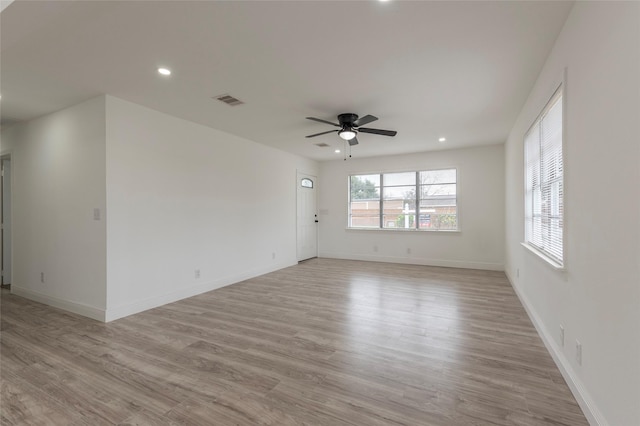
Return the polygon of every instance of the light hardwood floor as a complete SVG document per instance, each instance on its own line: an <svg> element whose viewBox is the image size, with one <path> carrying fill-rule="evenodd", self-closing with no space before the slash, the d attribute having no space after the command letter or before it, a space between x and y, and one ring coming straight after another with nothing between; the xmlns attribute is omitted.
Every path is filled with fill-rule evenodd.
<svg viewBox="0 0 640 426"><path fill-rule="evenodd" d="M305 425L586 425L586 421L503 273L483 271L322 259L314 259L298 265L107 324L80 317L3 292L1 318L1 421L3 425L42 424L69 425Z"/></svg>

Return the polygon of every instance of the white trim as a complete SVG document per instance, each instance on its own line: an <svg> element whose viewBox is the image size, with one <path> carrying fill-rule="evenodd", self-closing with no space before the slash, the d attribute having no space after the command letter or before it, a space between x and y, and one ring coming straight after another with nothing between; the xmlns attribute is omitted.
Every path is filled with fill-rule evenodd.
<svg viewBox="0 0 640 426"><path fill-rule="evenodd" d="M540 259L544 261L545 264L557 271L564 272L566 271L566 268L555 260L548 256L543 252L535 247L531 245L526 242L521 242L521 245Z"/></svg>
<svg viewBox="0 0 640 426"><path fill-rule="evenodd" d="M563 266L566 269L568 256L568 240L567 235L569 235L568 229L567 212L570 211L570 207L567 201L567 194L571 192L571 191L567 185L567 172L568 132L568 103L569 97L567 89L568 69L567 67L563 68L560 86L562 87L562 108L563 112L562 121L562 150L563 172L563 252L562 256Z"/></svg>
<svg viewBox="0 0 640 426"><path fill-rule="evenodd" d="M563 98L566 93L565 87L566 88L568 69L565 67L554 79L550 81L543 93L550 93L550 96L544 97L536 107L531 110L536 111L540 111L528 122L530 123L524 134L528 133L531 128L542 115L548 104L561 86L563 87ZM564 147L564 129L566 122L564 119L564 99L563 102L563 149Z"/></svg>
<svg viewBox="0 0 640 426"><path fill-rule="evenodd" d="M220 278L209 282L192 286L162 295L156 296L129 304L125 304L107 309L104 322L109 322L144 311L171 303L187 298L246 280L258 276L297 264L297 262L284 262L265 268L260 268L239 273Z"/></svg>
<svg viewBox="0 0 640 426"><path fill-rule="evenodd" d="M544 325L540 318L533 308L533 306L515 284L507 270L504 271L511 285L533 324L551 356L566 382L588 421L591 426L608 426L608 424L600 411L580 380L562 351L556 344L551 334Z"/></svg>
<svg viewBox="0 0 640 426"><path fill-rule="evenodd" d="M12 284L11 289L11 293L31 300L51 306L86 317L99 321L105 322L105 310L101 309L78 302L74 302L62 299L32 290L19 287Z"/></svg>
<svg viewBox="0 0 640 426"><path fill-rule="evenodd" d="M348 227L344 229L347 231L357 231L390 232L429 233L441 233L445 234L447 233L454 234L458 234L463 232L459 229L451 230L443 230L420 228L422 229L410 228L376 228L354 227Z"/></svg>
<svg viewBox="0 0 640 426"><path fill-rule="evenodd" d="M432 266L471 269L489 270L496 271L504 271L504 264L500 263L456 260L418 258L372 255L367 255L330 252L321 252L319 255L320 258L328 258L350 260L356 260L378 262Z"/></svg>

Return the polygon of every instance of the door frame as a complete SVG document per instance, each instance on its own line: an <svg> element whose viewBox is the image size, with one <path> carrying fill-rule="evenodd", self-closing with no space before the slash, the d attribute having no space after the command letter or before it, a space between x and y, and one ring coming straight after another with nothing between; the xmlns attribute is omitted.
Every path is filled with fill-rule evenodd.
<svg viewBox="0 0 640 426"><path fill-rule="evenodd" d="M315 213L316 223L315 254L314 258L318 256L318 222L319 224L318 215L318 194L317 190L318 186L317 183L318 179L315 174L296 169L296 177L295 181L296 187L296 257L297 261L308 260L306 259L300 259L300 251L298 234L299 232L299 221L300 199L299 195L300 191L300 182L303 177L308 177L313 178L316 211Z"/></svg>
<svg viewBox="0 0 640 426"><path fill-rule="evenodd" d="M8 251L9 257L9 269L13 275L13 260L12 251L13 253L12 234L12 212L13 208L12 185L13 180L11 175L13 170L13 163L10 151L0 153L0 168L1 172L0 181L0 224L2 225L0 228L0 267L1 271L0 276L0 287L10 286L11 282L5 283L5 268L6 270L5 260L6 254L4 249L5 245L5 239L9 233ZM6 174L8 174L9 179L8 196L10 201L9 204L9 210L10 220L8 226L5 223L5 218L4 193ZM8 171L5 170L4 165L4 161L11 161L11 166ZM8 227L9 232L6 231Z"/></svg>

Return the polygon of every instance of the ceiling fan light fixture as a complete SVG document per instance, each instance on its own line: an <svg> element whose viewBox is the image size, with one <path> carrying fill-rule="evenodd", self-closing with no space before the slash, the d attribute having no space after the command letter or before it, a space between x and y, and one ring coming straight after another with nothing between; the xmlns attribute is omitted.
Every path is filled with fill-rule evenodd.
<svg viewBox="0 0 640 426"><path fill-rule="evenodd" d="M342 139L347 141L353 139L356 135L356 133L351 129L344 129L340 131L339 130L339 135Z"/></svg>

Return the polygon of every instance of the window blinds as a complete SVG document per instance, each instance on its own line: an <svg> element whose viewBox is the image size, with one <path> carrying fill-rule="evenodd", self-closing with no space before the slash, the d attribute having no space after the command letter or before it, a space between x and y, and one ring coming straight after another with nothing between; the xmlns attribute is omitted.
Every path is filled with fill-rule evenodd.
<svg viewBox="0 0 640 426"><path fill-rule="evenodd" d="M525 239L528 244L534 247L559 264L563 266L563 224L564 202L563 174L562 125L563 121L562 100L562 87L560 87L551 99L540 116L532 126L525 136Z"/></svg>

